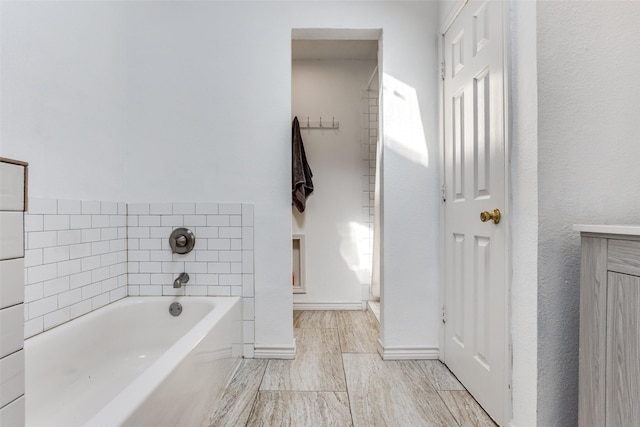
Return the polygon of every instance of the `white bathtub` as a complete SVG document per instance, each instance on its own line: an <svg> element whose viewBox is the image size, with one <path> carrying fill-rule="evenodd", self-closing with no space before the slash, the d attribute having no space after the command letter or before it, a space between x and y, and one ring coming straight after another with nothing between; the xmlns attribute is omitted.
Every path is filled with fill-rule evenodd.
<svg viewBox="0 0 640 427"><path fill-rule="evenodd" d="M240 361L241 325L241 298L195 297L128 297L25 341L26 373L26 423L28 427L54 427L89 426L93 427L138 426L205 426L217 400ZM175 317L169 313L169 305L176 300L183 305L182 315Z"/></svg>

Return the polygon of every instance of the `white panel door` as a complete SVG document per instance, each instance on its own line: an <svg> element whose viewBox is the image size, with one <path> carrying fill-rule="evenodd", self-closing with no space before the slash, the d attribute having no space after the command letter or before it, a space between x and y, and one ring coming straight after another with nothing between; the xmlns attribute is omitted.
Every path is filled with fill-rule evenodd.
<svg viewBox="0 0 640 427"><path fill-rule="evenodd" d="M464 7L444 36L444 134L445 188L444 197L445 275L444 362L497 423L505 425L508 407L506 309L505 232L508 228L508 218L505 214L505 152L503 46L503 3L499 1L472 1ZM503 213L499 223L480 221L481 211L492 213L496 208Z"/></svg>

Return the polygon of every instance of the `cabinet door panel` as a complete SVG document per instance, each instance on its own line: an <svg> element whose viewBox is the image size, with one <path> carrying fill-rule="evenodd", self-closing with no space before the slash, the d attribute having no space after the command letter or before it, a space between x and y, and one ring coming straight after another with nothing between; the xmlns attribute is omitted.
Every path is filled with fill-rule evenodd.
<svg viewBox="0 0 640 427"><path fill-rule="evenodd" d="M609 239L608 244L608 270L637 276L640 275L640 241L634 240L627 240Z"/></svg>
<svg viewBox="0 0 640 427"><path fill-rule="evenodd" d="M606 409L606 423L607 427L620 426L640 426L640 359L640 278L623 274L610 272L608 276L607 309L607 332Z"/></svg>

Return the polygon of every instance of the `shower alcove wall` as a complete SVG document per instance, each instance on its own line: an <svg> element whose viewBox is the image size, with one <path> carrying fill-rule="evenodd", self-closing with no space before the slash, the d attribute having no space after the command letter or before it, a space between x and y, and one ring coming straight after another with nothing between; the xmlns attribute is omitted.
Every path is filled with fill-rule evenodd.
<svg viewBox="0 0 640 427"><path fill-rule="evenodd" d="M294 277L294 309L362 309L371 297L376 157L378 134L378 40L292 40L292 117L297 116L302 127L301 132L308 161L313 172L314 191L307 200L306 210L302 214L292 207L292 252L295 257L304 252L304 258L291 260L295 270L302 266L304 277ZM334 122L339 123L339 129L330 128ZM318 129L320 120L327 129ZM299 250L301 241L304 246L303 251Z"/></svg>

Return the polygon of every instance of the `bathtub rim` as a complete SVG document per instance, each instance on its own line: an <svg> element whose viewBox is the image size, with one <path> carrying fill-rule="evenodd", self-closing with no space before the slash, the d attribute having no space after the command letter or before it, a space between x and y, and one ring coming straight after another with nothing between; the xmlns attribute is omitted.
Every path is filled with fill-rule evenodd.
<svg viewBox="0 0 640 427"><path fill-rule="evenodd" d="M40 341L50 340L59 335L64 334L67 329L71 328L73 324L93 319L97 317L102 316L109 312L117 309L124 305L131 305L140 304L151 299L158 299L156 300L166 299L169 305L172 302L179 302L185 299L199 300L205 302L215 308L215 301L221 299L241 298L240 297L214 296L126 296L113 302L79 316L29 337L24 340L26 350L27 346L31 346Z"/></svg>

